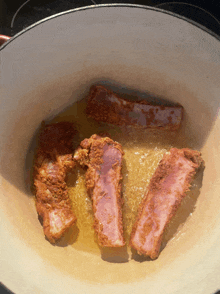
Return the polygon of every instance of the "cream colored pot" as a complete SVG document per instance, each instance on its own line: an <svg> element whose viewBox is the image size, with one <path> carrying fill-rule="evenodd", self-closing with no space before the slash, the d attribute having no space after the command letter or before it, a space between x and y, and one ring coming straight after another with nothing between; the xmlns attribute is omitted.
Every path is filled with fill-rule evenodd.
<svg viewBox="0 0 220 294"><path fill-rule="evenodd" d="M219 114L220 90L220 43L218 37L192 22L161 10L143 6L123 5L108 5L104 6L94 6L68 11L42 21L16 35L1 48L0 55L0 172L0 195L1 199L0 212L1 219L0 226L0 279L10 289L16 293L78 293L139 293L170 293L210 294L220 289L220 122ZM72 246L53 246L45 239L36 213L33 196L27 183L32 155L32 140L42 120L49 120L62 110L86 95L91 84L103 80L127 88L149 93L182 104L185 109L185 126L187 135L191 138L194 147L200 150L206 163L201 190L193 213L182 226L180 235L169 242L157 260L141 262L133 260L123 263L111 263L103 260L100 255L74 249Z"/></svg>

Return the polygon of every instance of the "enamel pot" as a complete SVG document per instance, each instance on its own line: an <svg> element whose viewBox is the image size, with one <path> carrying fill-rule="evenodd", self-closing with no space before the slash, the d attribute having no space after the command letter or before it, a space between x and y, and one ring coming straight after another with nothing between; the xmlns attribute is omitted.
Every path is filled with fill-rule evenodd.
<svg viewBox="0 0 220 294"><path fill-rule="evenodd" d="M219 115L220 89L220 43L219 37L201 26L187 19L160 9L140 5L116 4L84 7L59 14L43 20L24 30L7 41L0 49L0 217L0 274L1 282L12 291L19 294L40 293L88 293L92 294L113 293L179 294L184 293L197 294L202 293L211 294L220 289L220 145L220 119ZM42 121L48 121L61 111L87 95L90 85L104 80L128 89L151 93L156 96L182 104L185 110L184 125L187 135L192 141L195 148L201 151L206 164L199 196L194 210L182 225L180 234L168 242L158 259L151 261L139 262L132 259L127 262L105 262L99 254L76 249L72 246L53 246L45 239L36 211L33 195L28 184L28 175L32 153L32 141Z"/></svg>

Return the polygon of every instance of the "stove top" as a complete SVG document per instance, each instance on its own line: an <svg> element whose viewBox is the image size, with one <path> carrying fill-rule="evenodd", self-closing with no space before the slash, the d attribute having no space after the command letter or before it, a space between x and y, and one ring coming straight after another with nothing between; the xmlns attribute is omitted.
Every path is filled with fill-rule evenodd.
<svg viewBox="0 0 220 294"><path fill-rule="evenodd" d="M207 27L207 28L220 35L220 0L190 0L178 1L178 6L176 1L150 0L112 0L114 1L108 0L25 0L2 0L4 4L0 4L0 34L4 34L10 36L12 36L29 26L42 19L61 12L79 7L99 4L120 3L126 3L139 4L162 8L168 10L172 11L192 19ZM200 7L200 10L196 7ZM165 3L169 2L169 4Z"/></svg>

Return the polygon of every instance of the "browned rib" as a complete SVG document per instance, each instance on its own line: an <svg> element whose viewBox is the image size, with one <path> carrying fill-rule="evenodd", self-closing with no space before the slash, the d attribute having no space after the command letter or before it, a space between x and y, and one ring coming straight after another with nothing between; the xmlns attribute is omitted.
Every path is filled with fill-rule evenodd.
<svg viewBox="0 0 220 294"><path fill-rule="evenodd" d="M96 120L112 124L119 125L130 125L138 127L151 128L161 128L171 130L177 130L180 126L182 120L183 114L183 107L179 105L180 106L172 106L152 105L148 103L144 100L139 102L129 101L121 98L115 94L111 91L102 86L92 86L90 90L86 111L88 116Z"/></svg>
<svg viewBox="0 0 220 294"><path fill-rule="evenodd" d="M154 259L158 257L162 239L163 233L167 225L175 214L182 200L185 196L188 189L196 172L203 162L200 152L188 149L180 149L172 148L169 152L165 154L154 174L150 182L147 193L139 209L139 213L131 235L130 246L137 250L139 254L142 254Z"/></svg>
<svg viewBox="0 0 220 294"><path fill-rule="evenodd" d="M71 123L65 122L59 122L61 123L52 124L45 126L42 131L39 138L39 146L37 152L34 169L34 182L36 193L36 209L43 222L43 227L45 235L50 242L53 243L61 237L65 232L76 220L76 218L71 207L71 202L68 195L66 180L67 172L72 169L75 165L73 158L73 153L72 140L76 133Z"/></svg>
<svg viewBox="0 0 220 294"><path fill-rule="evenodd" d="M125 245L123 234L122 216L121 207L121 180L122 176L121 173L123 152L120 144L107 137L103 138L93 134L90 139L86 139L81 142L80 147L74 156L81 164L89 167L86 173L86 184L88 193L91 197L93 202L93 207L95 222L94 226L97 233L99 245L109 247L120 247Z"/></svg>

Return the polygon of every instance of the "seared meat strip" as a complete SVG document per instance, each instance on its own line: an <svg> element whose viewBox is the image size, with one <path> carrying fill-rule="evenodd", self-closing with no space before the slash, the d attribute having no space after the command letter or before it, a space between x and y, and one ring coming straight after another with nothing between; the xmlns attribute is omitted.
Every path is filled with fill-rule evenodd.
<svg viewBox="0 0 220 294"><path fill-rule="evenodd" d="M78 150L75 154L74 158L79 161L80 164L88 166L86 174L86 185L88 193L92 199L95 222L94 225L98 238L98 242L100 246L111 247L120 247L125 245L123 234L122 216L121 207L122 202L121 199L121 181L122 177L121 173L123 152L120 144L107 137L102 138L97 135L94 135L89 138L82 141Z"/></svg>
<svg viewBox="0 0 220 294"><path fill-rule="evenodd" d="M36 208L39 215L42 219L43 223L44 234L51 243L55 243L76 220L76 218L71 207L71 202L68 195L66 180L67 172L74 168L75 164L73 157L73 151L72 142L76 132L74 129L73 124L68 122L61 122L59 123L51 124L44 127L39 137L39 143L34 168L34 183L36 194Z"/></svg>
<svg viewBox="0 0 220 294"><path fill-rule="evenodd" d="M183 107L179 105L180 106L174 106L152 105L148 103L144 100L138 102L130 101L121 98L115 94L111 91L102 86L92 86L90 90L86 111L88 116L96 120L112 124L119 125L130 125L138 127L151 128L160 128L172 130L177 130L180 126L182 120L183 114Z"/></svg>
<svg viewBox="0 0 220 294"><path fill-rule="evenodd" d="M162 239L163 233L167 225L175 214L181 202L189 188L195 174L198 169L203 163L200 152L188 149L179 149L173 148L164 155L150 182L147 193L139 209L139 213L131 235L130 246L137 250L139 254L142 254L154 259L158 257Z"/></svg>

